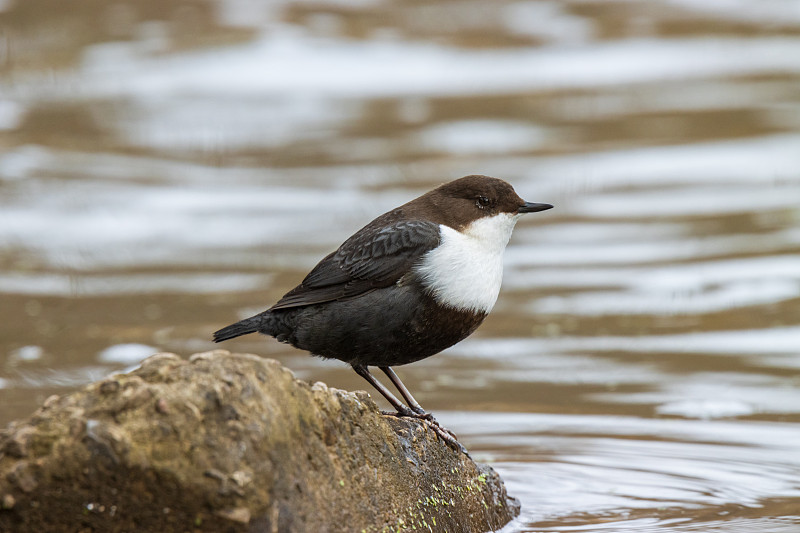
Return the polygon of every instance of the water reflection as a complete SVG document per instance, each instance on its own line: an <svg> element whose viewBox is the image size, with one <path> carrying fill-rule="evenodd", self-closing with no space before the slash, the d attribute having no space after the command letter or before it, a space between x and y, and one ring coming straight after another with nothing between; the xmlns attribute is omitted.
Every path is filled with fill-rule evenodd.
<svg viewBox="0 0 800 533"><path fill-rule="evenodd" d="M525 198L557 204L546 219L522 220L507 251L504 290L493 313L475 337L439 356L398 370L420 400L459 433L476 456L494 462L523 504L523 515L507 531L788 532L797 527L800 348L800 14L794 2L656 0L647 4L582 0L473 2L301 1L123 2L63 9L42 0L0 4L0 294L0 421L23 417L45 398L132 364L155 348L186 353L209 349L209 333L236 317L258 312L295 284L316 261L371 218L448 179L476 172L507 178ZM364 388L341 364L313 359L271 341L244 338L230 347L279 358L300 376L344 388Z"/></svg>

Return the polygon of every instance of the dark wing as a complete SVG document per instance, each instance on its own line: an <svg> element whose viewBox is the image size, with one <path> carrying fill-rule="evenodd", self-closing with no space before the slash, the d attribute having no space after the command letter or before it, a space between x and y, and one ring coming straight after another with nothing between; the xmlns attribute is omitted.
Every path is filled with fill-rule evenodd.
<svg viewBox="0 0 800 533"><path fill-rule="evenodd" d="M422 255L439 245L440 239L439 227L435 223L423 221L402 221L390 225L370 224L355 234L342 244L339 249L325 257L306 277L303 282L284 296L269 310L277 310L351 298L377 288L387 287L398 281Z"/></svg>

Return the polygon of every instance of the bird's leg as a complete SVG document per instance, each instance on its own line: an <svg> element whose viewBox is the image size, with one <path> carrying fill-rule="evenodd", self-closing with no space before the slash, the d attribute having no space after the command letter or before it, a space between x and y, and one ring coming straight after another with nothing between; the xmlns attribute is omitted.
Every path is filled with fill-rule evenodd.
<svg viewBox="0 0 800 533"><path fill-rule="evenodd" d="M352 365L353 369L366 380L388 400L397 411L397 416L409 417L424 420L429 423L432 430L444 441L452 448L465 454L468 455L466 448L459 442L454 434L445 428L441 427L431 415L425 412L422 408L413 398L394 372L388 367L382 369L390 378L404 397L413 407L408 407L404 404L370 373L366 366L362 365Z"/></svg>
<svg viewBox="0 0 800 533"><path fill-rule="evenodd" d="M414 398L391 367L379 367L389 378L406 401L408 405L415 414L414 418L425 419L449 434L454 440L458 437L450 430L441 426L431 413L426 412Z"/></svg>
<svg viewBox="0 0 800 533"><path fill-rule="evenodd" d="M384 367L379 367L389 378L397 389L401 394L410 408L418 415L421 415L420 418L424 418L430 420L433 418L431 414L426 412L414 398L391 367L386 366Z"/></svg>
<svg viewBox="0 0 800 533"><path fill-rule="evenodd" d="M370 383L376 390L382 394L397 411L399 416L407 416L412 417L416 415L410 408L405 405L389 390L371 374L366 366L360 365L352 365L352 367L355 371L357 373Z"/></svg>

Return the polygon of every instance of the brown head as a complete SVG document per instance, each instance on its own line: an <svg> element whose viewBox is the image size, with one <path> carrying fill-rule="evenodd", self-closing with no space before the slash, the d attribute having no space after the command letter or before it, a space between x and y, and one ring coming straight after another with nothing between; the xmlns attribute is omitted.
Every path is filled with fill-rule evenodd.
<svg viewBox="0 0 800 533"><path fill-rule="evenodd" d="M460 231L478 219L502 214L515 215L546 210L554 207L549 204L527 202L520 197L509 183L501 179L480 175L470 175L444 184L403 206L406 215L412 215L446 225Z"/></svg>

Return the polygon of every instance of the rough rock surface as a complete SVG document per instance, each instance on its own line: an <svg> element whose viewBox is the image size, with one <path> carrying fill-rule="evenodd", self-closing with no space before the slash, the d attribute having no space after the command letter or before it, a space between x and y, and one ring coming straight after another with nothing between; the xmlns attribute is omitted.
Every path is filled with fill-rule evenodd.
<svg viewBox="0 0 800 533"><path fill-rule="evenodd" d="M468 532L496 530L518 513L518 504L508 497L497 473L444 445L423 422L382 415L366 392L350 393L297 380L276 361L219 350L192 356L188 361L168 352L152 356L131 373L114 375L70 395L50 397L29 419L13 423L0 434L0 531L99 531L177 531L336 532L433 531Z"/></svg>

